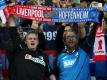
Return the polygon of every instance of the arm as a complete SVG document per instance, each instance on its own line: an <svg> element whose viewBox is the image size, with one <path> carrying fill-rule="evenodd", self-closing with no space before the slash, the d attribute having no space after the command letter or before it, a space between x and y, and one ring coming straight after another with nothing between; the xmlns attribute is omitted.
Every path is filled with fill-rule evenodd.
<svg viewBox="0 0 107 80"><path fill-rule="evenodd" d="M79 22L81 23L78 23L78 30L79 36L81 39L85 37L86 35L85 24L87 23L83 22Z"/></svg>
<svg viewBox="0 0 107 80"><path fill-rule="evenodd" d="M21 39L19 34L18 33L18 32L15 21L13 16L9 18L8 23L8 28L9 26L8 30L9 28L9 33L13 42L14 43L16 48L22 47L20 46L25 44L21 41L23 40Z"/></svg>
<svg viewBox="0 0 107 80"><path fill-rule="evenodd" d="M90 50L94 49L93 48L94 43L95 39L96 32L97 24L95 24L92 29L88 36L86 38L83 44L79 46L82 48L84 49L82 50L84 50L88 53L90 53Z"/></svg>
<svg viewBox="0 0 107 80"><path fill-rule="evenodd" d="M2 27L0 29L0 34L3 36L0 36L1 39L0 39L2 42L1 43L3 44L3 48L5 48L6 49L8 53L12 53L16 50L16 46L18 46L19 40L18 36L19 36L17 32L17 28L12 26L15 26L15 22L12 21L12 17L9 21L8 19L8 25L5 25L4 28L1 24ZM5 26L11 26L13 27L9 27L9 28Z"/></svg>
<svg viewBox="0 0 107 80"><path fill-rule="evenodd" d="M6 24L3 24L0 20L0 46L1 44L0 48L7 49L8 49L9 52L12 51L13 45L12 41L11 40L11 39L8 28L7 29Z"/></svg>

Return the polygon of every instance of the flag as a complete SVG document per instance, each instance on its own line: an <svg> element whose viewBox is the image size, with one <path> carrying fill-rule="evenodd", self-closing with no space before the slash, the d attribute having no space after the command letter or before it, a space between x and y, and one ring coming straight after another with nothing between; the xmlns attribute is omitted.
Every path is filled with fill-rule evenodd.
<svg viewBox="0 0 107 80"><path fill-rule="evenodd" d="M93 60L96 61L101 61L106 60L106 52L105 45L104 32L104 21L102 21L102 26L97 28L96 33L94 45L94 55Z"/></svg>

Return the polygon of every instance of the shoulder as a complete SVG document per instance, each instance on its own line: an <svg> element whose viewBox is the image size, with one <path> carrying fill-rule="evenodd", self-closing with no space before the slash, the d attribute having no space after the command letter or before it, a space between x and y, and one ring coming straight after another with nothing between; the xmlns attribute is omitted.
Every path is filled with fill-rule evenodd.
<svg viewBox="0 0 107 80"><path fill-rule="evenodd" d="M87 52L85 51L81 48L80 47L78 51L79 53L79 54L83 55L81 54L86 55L87 55Z"/></svg>
<svg viewBox="0 0 107 80"><path fill-rule="evenodd" d="M57 60L60 60L68 54L64 52L62 52L58 55Z"/></svg>

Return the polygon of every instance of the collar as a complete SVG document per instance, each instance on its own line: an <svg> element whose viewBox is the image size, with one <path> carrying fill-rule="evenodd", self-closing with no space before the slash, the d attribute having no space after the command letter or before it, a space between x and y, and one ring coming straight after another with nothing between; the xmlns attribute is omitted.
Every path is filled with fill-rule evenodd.
<svg viewBox="0 0 107 80"><path fill-rule="evenodd" d="M74 50L71 52L66 49L64 51L65 53L72 54L78 51L79 49L79 47L76 47L75 50Z"/></svg>

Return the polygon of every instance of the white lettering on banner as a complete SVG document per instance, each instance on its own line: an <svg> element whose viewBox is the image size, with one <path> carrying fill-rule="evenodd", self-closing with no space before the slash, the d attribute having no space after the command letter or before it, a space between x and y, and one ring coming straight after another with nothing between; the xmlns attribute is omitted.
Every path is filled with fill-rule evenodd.
<svg viewBox="0 0 107 80"><path fill-rule="evenodd" d="M87 11L59 11L59 18L64 19L77 19L88 18L88 16L89 12Z"/></svg>
<svg viewBox="0 0 107 80"><path fill-rule="evenodd" d="M17 8L16 13L16 14L20 14L20 16L29 16L34 17L32 16L37 17L43 17L41 18L45 17L43 15L43 10L39 10L31 9L21 8Z"/></svg>
<svg viewBox="0 0 107 80"><path fill-rule="evenodd" d="M25 55L25 59L31 60L31 61L44 65L42 66L46 66L46 64L42 56L39 56L39 58L32 57L31 55L27 54Z"/></svg>

